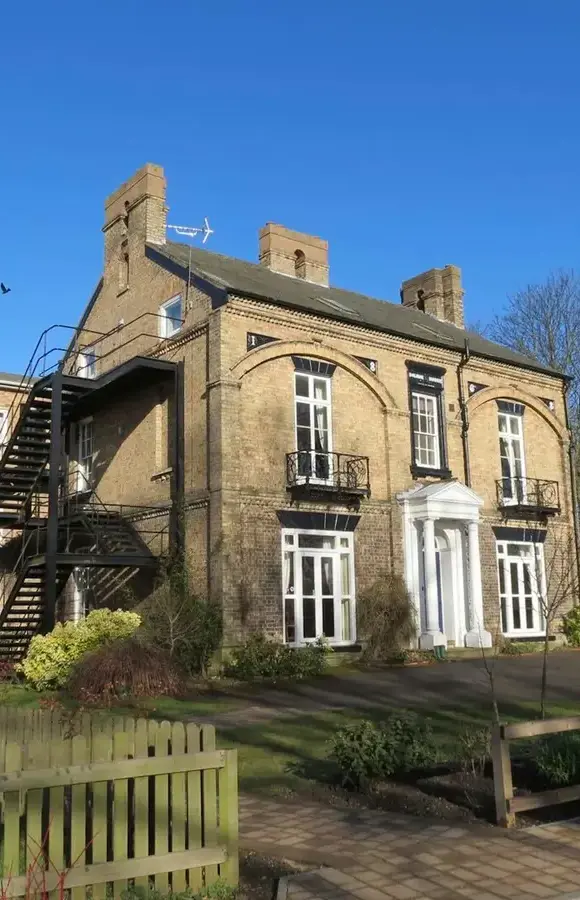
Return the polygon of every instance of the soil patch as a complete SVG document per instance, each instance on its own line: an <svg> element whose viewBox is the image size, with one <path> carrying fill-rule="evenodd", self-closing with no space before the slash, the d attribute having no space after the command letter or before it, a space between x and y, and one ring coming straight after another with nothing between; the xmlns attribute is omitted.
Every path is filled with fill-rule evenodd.
<svg viewBox="0 0 580 900"><path fill-rule="evenodd" d="M250 852L240 854L240 900L274 900L279 878L304 870L306 867L286 859L280 859Z"/></svg>

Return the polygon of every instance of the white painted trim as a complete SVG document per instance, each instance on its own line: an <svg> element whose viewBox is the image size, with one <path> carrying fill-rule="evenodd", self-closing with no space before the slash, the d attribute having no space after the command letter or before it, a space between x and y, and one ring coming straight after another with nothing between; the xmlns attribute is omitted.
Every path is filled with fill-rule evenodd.
<svg viewBox="0 0 580 900"><path fill-rule="evenodd" d="M302 638L302 619L299 613L302 609L302 594L299 567L298 563L302 555L317 556L331 556L333 561L335 633L342 624L342 590L340 564L340 557L345 554L349 555L350 599L350 627L351 639L348 641L328 639L332 647L350 646L356 643L356 589L354 555L354 532L304 529L281 528L282 594L282 641L293 647L300 647L315 642L318 638ZM287 595L284 582L284 554L289 551L294 553L294 595L293 593L296 638L295 642L286 642L286 605ZM299 548L299 535L310 535L336 538L334 549L322 548ZM340 539L348 539L348 547L341 547ZM285 539L290 536L294 538L293 543L289 545Z"/></svg>
<svg viewBox="0 0 580 900"><path fill-rule="evenodd" d="M173 337L180 331L183 326L184 313L183 304L183 297L182 293L178 293L159 306L159 336L165 339ZM175 319L175 316L169 317L167 313L168 308L179 300L180 304L180 313L179 317L180 323L177 328L170 329L169 326L170 321Z"/></svg>
<svg viewBox="0 0 580 900"><path fill-rule="evenodd" d="M297 406L300 401L306 404L310 407L310 426L311 464L312 469L314 473L315 455L321 455L325 452L329 454L328 459L329 473L327 479L317 478L311 474L308 479L309 483L319 484L332 483L333 475L333 433L332 410L332 380L330 376L310 372L294 371L294 405L295 439L296 452L305 452L298 449L298 435ZM314 449L315 417L315 406L324 406L327 410L328 450L317 454ZM327 387L326 401L314 398L314 379L326 381ZM298 395L296 391L296 381L299 376L307 377L308 381L308 397ZM300 475L297 475L297 483L301 481Z"/></svg>

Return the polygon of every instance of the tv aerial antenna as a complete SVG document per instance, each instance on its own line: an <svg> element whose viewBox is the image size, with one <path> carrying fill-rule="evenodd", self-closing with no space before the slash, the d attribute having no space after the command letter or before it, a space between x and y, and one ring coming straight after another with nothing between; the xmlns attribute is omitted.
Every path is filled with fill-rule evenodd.
<svg viewBox="0 0 580 900"><path fill-rule="evenodd" d="M205 217L202 227L196 227L176 225L167 225L167 228L175 231L178 235L193 238L203 234L202 243L205 244L210 235L214 233L209 224L207 216Z"/></svg>
<svg viewBox="0 0 580 900"><path fill-rule="evenodd" d="M191 265L192 247L193 239L199 235L203 235L201 244L205 244L207 240L214 232L211 228L207 217L204 217L203 225L200 227L196 227L176 225L167 225L167 229L174 231L177 235L190 238L189 247L188 269L186 291L185 306L186 310L190 308L189 299L189 290L191 279Z"/></svg>

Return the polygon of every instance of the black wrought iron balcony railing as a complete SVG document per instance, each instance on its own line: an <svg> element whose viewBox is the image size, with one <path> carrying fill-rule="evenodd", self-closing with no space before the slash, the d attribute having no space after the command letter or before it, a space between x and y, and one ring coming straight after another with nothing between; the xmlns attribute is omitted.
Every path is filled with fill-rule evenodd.
<svg viewBox="0 0 580 900"><path fill-rule="evenodd" d="M504 509L514 508L520 511L533 511L547 513L555 513L560 512L559 483L555 481L521 477L506 477L496 481L496 486L498 506Z"/></svg>
<svg viewBox="0 0 580 900"><path fill-rule="evenodd" d="M304 487L325 492L333 492L364 496L370 496L369 465L368 457L350 454L311 450L301 450L286 454L286 467L287 485L289 489Z"/></svg>

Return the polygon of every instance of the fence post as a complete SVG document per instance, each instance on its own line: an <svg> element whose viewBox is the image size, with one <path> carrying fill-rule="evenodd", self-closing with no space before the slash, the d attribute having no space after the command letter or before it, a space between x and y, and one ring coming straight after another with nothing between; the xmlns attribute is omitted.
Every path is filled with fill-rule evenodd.
<svg viewBox="0 0 580 900"><path fill-rule="evenodd" d="M494 724L492 731L492 754L494 789L496 812L496 823L502 827L509 828L515 826L515 814L511 813L508 806L513 796L513 787L510 755L509 750L509 741L504 737L503 726Z"/></svg>

